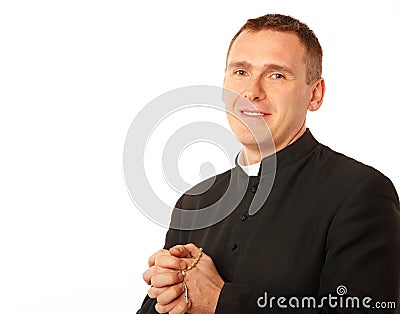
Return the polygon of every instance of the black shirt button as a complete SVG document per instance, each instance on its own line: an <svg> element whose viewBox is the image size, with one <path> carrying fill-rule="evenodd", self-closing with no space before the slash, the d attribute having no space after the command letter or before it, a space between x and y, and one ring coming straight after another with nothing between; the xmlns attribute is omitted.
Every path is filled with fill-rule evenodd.
<svg viewBox="0 0 400 314"><path fill-rule="evenodd" d="M255 193L257 189L257 188L256 184L255 186L254 186L249 190L253 193Z"/></svg>
<svg viewBox="0 0 400 314"><path fill-rule="evenodd" d="M233 243L232 245L231 243L230 250L233 251L237 249L237 244Z"/></svg>
<svg viewBox="0 0 400 314"><path fill-rule="evenodd" d="M244 221L249 217L245 214L244 214L240 217L241 221Z"/></svg>

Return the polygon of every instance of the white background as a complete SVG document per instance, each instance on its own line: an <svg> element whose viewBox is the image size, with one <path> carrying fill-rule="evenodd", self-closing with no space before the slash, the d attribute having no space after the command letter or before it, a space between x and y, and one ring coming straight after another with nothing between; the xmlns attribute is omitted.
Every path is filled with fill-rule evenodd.
<svg viewBox="0 0 400 314"><path fill-rule="evenodd" d="M296 1L107 1L2 1L0 5L0 220L0 313L135 313L148 289L141 279L149 254L162 247L166 230L146 219L134 206L125 187L122 166L123 147L128 128L139 110L154 98L169 90L188 85L204 84L221 86L226 52L230 39L247 19L268 13L290 14L307 23L316 33L324 49L324 75L327 85L327 94L321 111L310 114L308 125L318 140L334 149L375 167L391 178L396 187L400 190L400 168L398 161L400 47L398 43L400 12L396 1L344 2Z"/></svg>

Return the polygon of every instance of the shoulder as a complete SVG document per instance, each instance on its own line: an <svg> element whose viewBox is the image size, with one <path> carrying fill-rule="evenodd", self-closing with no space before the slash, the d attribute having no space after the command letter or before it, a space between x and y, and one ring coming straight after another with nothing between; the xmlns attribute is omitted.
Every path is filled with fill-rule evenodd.
<svg viewBox="0 0 400 314"><path fill-rule="evenodd" d="M226 171L222 173L215 175L200 182L189 189L183 194L181 196L177 203L178 207L185 209L196 209L206 207L211 205L218 201L222 197L226 191L229 185L232 172L235 168Z"/></svg>
<svg viewBox="0 0 400 314"><path fill-rule="evenodd" d="M352 190L358 187L369 186L377 190L384 189L392 194L398 201L398 197L394 186L390 179L378 170L373 167L356 160L341 153L337 152L320 143L314 153L313 157L319 161L319 171L321 176L326 180L334 180L338 184L337 188L344 188Z"/></svg>
<svg viewBox="0 0 400 314"><path fill-rule="evenodd" d="M186 190L185 195L197 195L206 193L210 188L215 189L224 189L229 181L231 176L231 173L233 169L231 169L224 172L210 177L202 181L195 185L187 191Z"/></svg>
<svg viewBox="0 0 400 314"><path fill-rule="evenodd" d="M380 238L382 243L388 243L400 249L400 213L399 198L394 186L389 178L376 169L344 155L336 152L325 146L321 150L321 152L329 162L326 163L328 171L334 173L332 176L340 179L337 183L336 187L332 189L332 193L341 195L334 213L329 231L331 237L337 231L343 234L340 236L344 239L360 236L353 242L361 241L360 238L369 239L366 243L370 246L374 238Z"/></svg>

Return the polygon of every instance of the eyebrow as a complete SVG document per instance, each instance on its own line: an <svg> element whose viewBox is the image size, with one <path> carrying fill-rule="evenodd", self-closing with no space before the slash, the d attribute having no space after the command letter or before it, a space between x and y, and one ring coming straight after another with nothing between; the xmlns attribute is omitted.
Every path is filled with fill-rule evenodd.
<svg viewBox="0 0 400 314"><path fill-rule="evenodd" d="M287 66L273 63L269 63L271 64L264 64L263 68L266 70L273 71L285 72L286 73L294 76L294 73L292 69ZM235 68L249 69L253 66L252 65L246 61L233 61L228 64L228 68L230 69Z"/></svg>
<svg viewBox="0 0 400 314"><path fill-rule="evenodd" d="M241 68L246 69L251 68L251 64L245 61L233 61L228 64L228 68Z"/></svg>

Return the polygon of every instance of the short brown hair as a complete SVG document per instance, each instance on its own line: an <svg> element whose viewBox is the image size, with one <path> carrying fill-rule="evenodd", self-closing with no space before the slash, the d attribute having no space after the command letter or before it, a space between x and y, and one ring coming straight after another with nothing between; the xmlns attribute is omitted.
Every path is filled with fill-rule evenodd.
<svg viewBox="0 0 400 314"><path fill-rule="evenodd" d="M249 19L232 39L228 50L227 57L229 56L229 53L234 42L243 31L250 31L273 30L283 32L291 32L296 34L306 49L306 54L304 57L304 62L306 66L306 79L308 84L321 77L322 73L322 56L323 54L321 46L314 32L305 24L294 18L293 17L279 14L268 14L257 18Z"/></svg>

